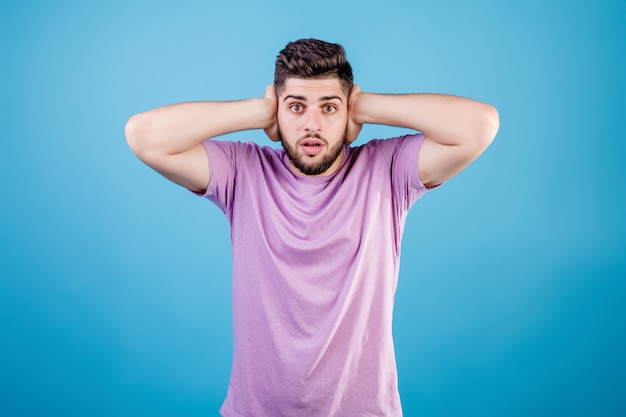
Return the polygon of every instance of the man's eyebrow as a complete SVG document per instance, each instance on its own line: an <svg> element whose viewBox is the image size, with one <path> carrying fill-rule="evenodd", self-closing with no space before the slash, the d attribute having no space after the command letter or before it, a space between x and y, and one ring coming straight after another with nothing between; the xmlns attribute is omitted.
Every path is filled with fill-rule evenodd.
<svg viewBox="0 0 626 417"><path fill-rule="evenodd" d="M293 99L303 101L307 101L306 97L302 96L291 95L287 95L283 100L283 101L287 101L287 99Z"/></svg>
<svg viewBox="0 0 626 417"><path fill-rule="evenodd" d="M288 95L284 97L283 101L287 101L289 99L293 99L307 102L307 98L303 96L293 95ZM324 96L320 98L320 101L328 101L336 99L343 103L342 97L335 95L333 96Z"/></svg>
<svg viewBox="0 0 626 417"><path fill-rule="evenodd" d="M343 103L343 101L340 96L336 96L337 95L333 96L325 96L320 98L320 101L329 101L334 99L338 99L339 101Z"/></svg>

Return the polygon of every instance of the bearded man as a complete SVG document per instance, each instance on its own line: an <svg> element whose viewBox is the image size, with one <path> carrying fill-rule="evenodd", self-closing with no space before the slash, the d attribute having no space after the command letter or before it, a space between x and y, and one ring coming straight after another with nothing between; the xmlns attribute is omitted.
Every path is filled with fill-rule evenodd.
<svg viewBox="0 0 626 417"><path fill-rule="evenodd" d="M230 224L233 261L232 285L234 352L230 383L221 414L227 417L402 416L392 334L392 312L399 271L401 241L407 212L420 197L462 171L488 147L498 131L499 117L494 107L465 98L433 94L388 95L364 92L355 84L343 46L309 38L290 43L277 56L274 83L265 89L264 97L228 102L193 102L170 105L133 116L126 125L127 144L142 161L172 181L212 201L224 212ZM388 125L414 130L403 136L352 146L364 123ZM282 149L248 143L211 139L231 132L262 128L270 140L282 142Z"/></svg>

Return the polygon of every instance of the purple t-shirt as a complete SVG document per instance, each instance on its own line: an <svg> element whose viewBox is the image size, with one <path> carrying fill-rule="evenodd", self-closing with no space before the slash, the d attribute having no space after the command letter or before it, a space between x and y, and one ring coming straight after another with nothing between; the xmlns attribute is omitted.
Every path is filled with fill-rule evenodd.
<svg viewBox="0 0 626 417"><path fill-rule="evenodd" d="M225 213L230 223L233 255L233 295L234 355L227 397L220 411L223 416L311 417L348 416L402 416L392 335L392 311L399 270L400 246L406 215L411 205L427 191L418 177L418 154L424 135L410 135L386 140L373 140L360 147L345 147L342 163L334 175L323 177L301 177L292 172L284 151L247 143L206 140L204 144L208 154L211 179L205 195Z"/></svg>

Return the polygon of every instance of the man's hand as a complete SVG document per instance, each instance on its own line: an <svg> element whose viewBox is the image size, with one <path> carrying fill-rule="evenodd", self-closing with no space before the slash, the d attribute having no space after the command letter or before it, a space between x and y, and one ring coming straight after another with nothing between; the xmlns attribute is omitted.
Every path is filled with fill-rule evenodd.
<svg viewBox="0 0 626 417"><path fill-rule="evenodd" d="M278 134L277 110L278 106L278 101L274 86L273 84L269 84L265 90L264 99L267 105L268 111L268 120L266 125L263 129L270 140L276 142L280 141Z"/></svg>
<svg viewBox="0 0 626 417"><path fill-rule="evenodd" d="M347 124L345 144L348 145L355 141L359 134L362 128L363 123L358 116L358 100L361 94L361 88L357 85L355 83L352 87L348 100L348 119Z"/></svg>

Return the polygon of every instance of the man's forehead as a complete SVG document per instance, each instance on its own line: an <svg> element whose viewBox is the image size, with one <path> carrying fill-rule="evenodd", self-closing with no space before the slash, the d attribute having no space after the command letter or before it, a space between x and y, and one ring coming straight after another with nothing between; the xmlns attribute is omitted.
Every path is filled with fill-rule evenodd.
<svg viewBox="0 0 626 417"><path fill-rule="evenodd" d="M330 97L337 97L343 101L346 97L342 90L340 81L336 78L313 79L295 78L288 78L285 82L281 97L283 99L289 96L294 96L301 97L312 100L317 100Z"/></svg>

